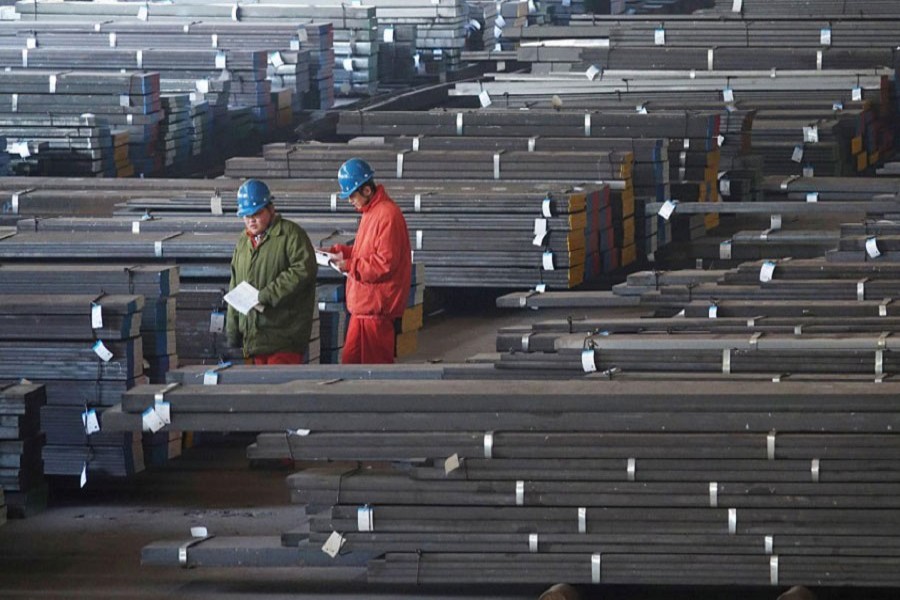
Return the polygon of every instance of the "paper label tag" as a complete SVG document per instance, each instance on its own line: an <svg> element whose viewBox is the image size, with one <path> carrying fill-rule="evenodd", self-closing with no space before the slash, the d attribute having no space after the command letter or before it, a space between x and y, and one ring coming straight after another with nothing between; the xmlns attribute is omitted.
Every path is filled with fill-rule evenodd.
<svg viewBox="0 0 900 600"><path fill-rule="evenodd" d="M98 357L105 362L109 362L113 358L113 354L104 344L101 340L98 340L92 347L93 350Z"/></svg>
<svg viewBox="0 0 900 600"><path fill-rule="evenodd" d="M31 49L36 49L37 47L37 39L33 37L29 37L26 41L26 48Z"/></svg>
<svg viewBox="0 0 900 600"><path fill-rule="evenodd" d="M538 218L534 220L534 235L540 235L545 234L548 230L548 223L547 219L543 218Z"/></svg>
<svg viewBox="0 0 900 600"><path fill-rule="evenodd" d="M802 172L803 177L814 177L814 168L810 165L808 165L803 167Z"/></svg>
<svg viewBox="0 0 900 600"><path fill-rule="evenodd" d="M211 313L210 318L209 333L223 333L225 326L225 312L215 311Z"/></svg>
<svg viewBox="0 0 900 600"><path fill-rule="evenodd" d="M155 433L162 429L165 425L159 415L153 407L149 407L142 414L142 418L143 430Z"/></svg>
<svg viewBox="0 0 900 600"><path fill-rule="evenodd" d="M838 112L842 111L844 107L842 102L837 102L833 103L832 109L834 112Z"/></svg>
<svg viewBox="0 0 900 600"><path fill-rule="evenodd" d="M143 21L147 21L149 16L149 11L147 5L140 7L138 11L137 18Z"/></svg>
<svg viewBox="0 0 900 600"><path fill-rule="evenodd" d="M544 270L551 271L555 269L554 262L553 254L551 251L547 251L542 254L542 266Z"/></svg>
<svg viewBox="0 0 900 600"><path fill-rule="evenodd" d="M818 126L808 126L803 128L803 134L804 142L809 143L819 143Z"/></svg>
<svg viewBox="0 0 900 600"><path fill-rule="evenodd" d="M458 454L455 453L446 459L444 466L445 474L449 474L460 468L460 460Z"/></svg>
<svg viewBox="0 0 900 600"><path fill-rule="evenodd" d="M875 237L867 238L865 245L867 253L870 258L875 258L880 257L881 253L877 245L877 240Z"/></svg>
<svg viewBox="0 0 900 600"><path fill-rule="evenodd" d="M98 303L92 303L91 308L91 319L92 329L100 329L103 327L102 306Z"/></svg>
<svg viewBox="0 0 900 600"><path fill-rule="evenodd" d="M859 86L857 86L852 88L851 92L851 96L853 101L862 101L863 96L862 92L862 88Z"/></svg>
<svg viewBox="0 0 900 600"><path fill-rule="evenodd" d="M190 533L192 538L204 538L209 536L208 529L203 526L195 526L190 528Z"/></svg>
<svg viewBox="0 0 900 600"><path fill-rule="evenodd" d="M814 203L818 201L819 193L817 192L811 192L806 194L806 202L810 203Z"/></svg>
<svg viewBox="0 0 900 600"><path fill-rule="evenodd" d="M720 260L731 260L732 256L732 244L731 240L725 240L720 244L719 249Z"/></svg>
<svg viewBox="0 0 900 600"><path fill-rule="evenodd" d="M133 234L140 234L140 221L133 221L132 224L132 228L131 230Z"/></svg>
<svg viewBox="0 0 900 600"><path fill-rule="evenodd" d="M739 13L742 11L743 0L733 0L732 11L732 12Z"/></svg>
<svg viewBox="0 0 900 600"><path fill-rule="evenodd" d="M644 115L648 114L648 111L645 105L641 104L636 106L635 109L638 114L642 114Z"/></svg>
<svg viewBox="0 0 900 600"><path fill-rule="evenodd" d="M601 72L601 69L595 65L592 65L586 70L585 75L589 81L594 81Z"/></svg>
<svg viewBox="0 0 900 600"><path fill-rule="evenodd" d="M723 98L725 102L730 103L734 103L734 93L733 88L727 87L723 89Z"/></svg>
<svg viewBox="0 0 900 600"><path fill-rule="evenodd" d="M820 44L824 46L830 46L832 42L832 32L831 28L822 28L820 32Z"/></svg>
<svg viewBox="0 0 900 600"><path fill-rule="evenodd" d="M203 385L217 385L218 381L218 372L210 370L204 373L203 381Z"/></svg>
<svg viewBox="0 0 900 600"><path fill-rule="evenodd" d="M675 210L677 205L677 201L669 199L665 201L662 207L659 209L658 214L659 216L668 221Z"/></svg>
<svg viewBox="0 0 900 600"><path fill-rule="evenodd" d="M100 431L100 427L96 409L90 409L82 413L82 419L85 432L88 436Z"/></svg>
<svg viewBox="0 0 900 600"><path fill-rule="evenodd" d="M223 215L222 197L217 194L211 197L210 202L210 210L211 214L216 215Z"/></svg>
<svg viewBox="0 0 900 600"><path fill-rule="evenodd" d="M384 43L394 43L394 27L389 27L384 30L383 39Z"/></svg>
<svg viewBox="0 0 900 600"><path fill-rule="evenodd" d="M717 314L718 306L713 304L709 306L708 313L708 318L712 319L716 319L717 318Z"/></svg>
<svg viewBox="0 0 900 600"><path fill-rule="evenodd" d="M792 157L792 161L798 163L802 162L804 154L804 148L800 145L794 146Z"/></svg>
<svg viewBox="0 0 900 600"><path fill-rule="evenodd" d="M159 417L162 422L167 425L171 424L171 407L169 402L162 401L164 402L155 402L154 407L155 412Z"/></svg>
<svg viewBox="0 0 900 600"><path fill-rule="evenodd" d="M218 52L215 58L215 68L220 69L227 69L227 55L223 52Z"/></svg>
<svg viewBox="0 0 900 600"><path fill-rule="evenodd" d="M542 294L546 292L547 287L545 283L541 283L541 284L536 285L535 290L538 294Z"/></svg>
<svg viewBox="0 0 900 600"><path fill-rule="evenodd" d="M725 196L731 196L730 183L730 179L726 178L721 178L719 184L720 192Z"/></svg>
<svg viewBox="0 0 900 600"><path fill-rule="evenodd" d="M666 41L665 29L661 27L655 29L654 36L654 41L655 45L665 45Z"/></svg>
<svg viewBox="0 0 900 600"><path fill-rule="evenodd" d="M593 349L586 349L582 351L581 359L583 370L586 373L596 372L597 370L594 351Z"/></svg>
<svg viewBox="0 0 900 600"><path fill-rule="evenodd" d="M328 538L322 547L322 551L332 558L335 558L340 552L346 541L340 533L334 531Z"/></svg>
<svg viewBox="0 0 900 600"><path fill-rule="evenodd" d="M490 96L486 90L482 90L478 96L481 107L484 108L491 106L492 102Z"/></svg>
<svg viewBox="0 0 900 600"><path fill-rule="evenodd" d="M776 263L771 261L765 261L762 266L760 272L759 280L763 283L769 282L772 280L775 268L776 268Z"/></svg>
<svg viewBox="0 0 900 600"><path fill-rule="evenodd" d="M88 463L84 462L80 477L80 488L84 488L87 482L87 464Z"/></svg>

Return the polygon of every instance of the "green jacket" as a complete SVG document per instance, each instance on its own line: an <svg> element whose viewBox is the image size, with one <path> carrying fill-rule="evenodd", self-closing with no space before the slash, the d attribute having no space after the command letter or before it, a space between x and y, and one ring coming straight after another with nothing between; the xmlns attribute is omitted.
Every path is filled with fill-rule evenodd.
<svg viewBox="0 0 900 600"><path fill-rule="evenodd" d="M259 301L264 307L263 313L252 309L248 315L242 315L229 305L227 317L227 335L230 346L242 346L245 357L278 352L306 352L311 333L316 294L317 265L313 247L307 234L299 225L276 214L267 231L266 236L254 251L248 235L244 231L237 243L232 257L230 290L245 280L259 290Z"/></svg>

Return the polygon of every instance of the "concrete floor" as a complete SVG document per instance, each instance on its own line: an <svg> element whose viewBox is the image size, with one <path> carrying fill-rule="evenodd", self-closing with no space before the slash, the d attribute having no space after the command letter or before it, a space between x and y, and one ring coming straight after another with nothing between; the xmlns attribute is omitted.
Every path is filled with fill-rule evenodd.
<svg viewBox="0 0 900 600"><path fill-rule="evenodd" d="M190 526L203 525L216 535L273 535L298 527L305 517L302 509L290 505L284 479L292 470L278 467L251 468L244 456L247 436L223 436L191 450L165 468L146 472L128 481L90 481L84 490L55 491L49 509L26 520L12 520L0 528L0 598L34 599L57 598L183 598L210 599L289 598L342 600L361 597L388 600L400 598L457 599L461 598L536 599L542 590L533 586L492 588L465 586L431 589L392 587L373 588L354 582L335 584L326 578L334 573L320 569L183 569L139 566L141 548L152 541L187 538ZM406 362L440 359L446 362L460 361L476 353L494 351L494 333L500 327L553 316L553 312L501 311L477 298L427 319L417 353ZM775 600L777 590L713 590L602 588L585 595L610 600L665 600L728 598L735 600ZM896 598L895 594L832 592L819 598Z"/></svg>

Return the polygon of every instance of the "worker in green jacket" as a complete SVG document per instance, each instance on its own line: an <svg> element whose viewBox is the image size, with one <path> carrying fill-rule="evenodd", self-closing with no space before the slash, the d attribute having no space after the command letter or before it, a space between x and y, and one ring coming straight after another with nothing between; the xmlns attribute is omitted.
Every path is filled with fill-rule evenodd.
<svg viewBox="0 0 900 600"><path fill-rule="evenodd" d="M245 281L258 292L257 305L244 315L229 304L226 326L229 345L242 348L248 363L260 365L269 364L302 364L311 334L316 295L317 264L313 247L307 234L298 224L284 219L276 212L268 186L260 180L250 179L242 185L237 194L238 216L243 217L246 228L236 245L231 262L231 290Z"/></svg>

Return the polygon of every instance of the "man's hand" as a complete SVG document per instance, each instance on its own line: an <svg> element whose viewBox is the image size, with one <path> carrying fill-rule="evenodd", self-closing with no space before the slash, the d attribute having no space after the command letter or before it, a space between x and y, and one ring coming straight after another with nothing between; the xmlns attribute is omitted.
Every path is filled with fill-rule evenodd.
<svg viewBox="0 0 900 600"><path fill-rule="evenodd" d="M342 255L337 255L339 256L331 260L332 264L336 267L342 272L347 272L347 262Z"/></svg>

